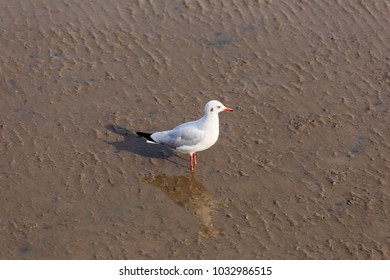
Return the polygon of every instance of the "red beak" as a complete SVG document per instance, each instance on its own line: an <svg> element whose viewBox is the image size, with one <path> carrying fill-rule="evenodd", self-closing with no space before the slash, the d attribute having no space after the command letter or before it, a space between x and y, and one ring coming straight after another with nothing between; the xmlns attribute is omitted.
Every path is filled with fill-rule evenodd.
<svg viewBox="0 0 390 280"><path fill-rule="evenodd" d="M233 112L233 109L231 108L225 108L224 111L231 112Z"/></svg>

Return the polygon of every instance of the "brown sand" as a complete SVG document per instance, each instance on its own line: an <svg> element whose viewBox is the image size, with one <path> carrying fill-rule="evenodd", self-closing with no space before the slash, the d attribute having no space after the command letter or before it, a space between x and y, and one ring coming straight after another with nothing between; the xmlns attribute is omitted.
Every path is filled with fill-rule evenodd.
<svg viewBox="0 0 390 280"><path fill-rule="evenodd" d="M390 259L390 114L390 6L387 0L305 1L270 0L250 1L146 1L0 0L0 7L0 156L0 259L347 259ZM171 128L179 123L201 117L205 103L211 99L218 99L236 110L231 114L221 114L221 134L216 146L199 154L199 165L193 178L189 175L187 158L181 159L159 146L146 145L132 133L137 130L151 131Z"/></svg>

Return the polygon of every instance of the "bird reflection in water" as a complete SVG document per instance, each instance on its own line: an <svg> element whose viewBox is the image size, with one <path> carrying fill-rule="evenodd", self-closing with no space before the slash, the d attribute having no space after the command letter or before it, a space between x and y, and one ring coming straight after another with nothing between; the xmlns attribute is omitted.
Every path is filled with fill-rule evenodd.
<svg viewBox="0 0 390 280"><path fill-rule="evenodd" d="M144 180L150 183L162 191L172 200L178 205L185 208L189 212L198 218L199 222L200 233L206 236L214 236L224 230L214 226L212 220L213 213L219 202L215 201L211 193L198 181L191 174L189 177L181 176L168 176L164 174L159 175L156 175L145 177Z"/></svg>

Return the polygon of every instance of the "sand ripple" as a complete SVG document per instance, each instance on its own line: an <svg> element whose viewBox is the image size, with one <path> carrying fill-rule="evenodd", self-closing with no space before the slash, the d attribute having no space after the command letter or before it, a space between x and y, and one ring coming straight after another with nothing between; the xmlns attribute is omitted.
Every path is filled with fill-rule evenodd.
<svg viewBox="0 0 390 280"><path fill-rule="evenodd" d="M389 219L390 199L389 87L390 83L390 25L388 1L281 1L75 1L0 1L1 26L0 31L0 156L0 259L53 259L184 258L329 259L390 259ZM221 138L214 148L199 154L200 165L194 178L188 177L187 160L178 158L160 147L148 148L133 135L136 130L168 129L174 125L200 116L205 101L219 99L236 110L232 115L221 115Z"/></svg>

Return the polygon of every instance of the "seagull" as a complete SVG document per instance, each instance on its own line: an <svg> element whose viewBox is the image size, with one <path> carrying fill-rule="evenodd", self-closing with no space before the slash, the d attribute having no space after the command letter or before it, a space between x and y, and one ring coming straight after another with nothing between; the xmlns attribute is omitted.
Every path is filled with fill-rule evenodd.
<svg viewBox="0 0 390 280"><path fill-rule="evenodd" d="M220 102L216 100L211 100L205 105L204 112L204 116L196 121L192 121L181 124L171 130L150 133L140 132L136 132L138 136L145 138L148 143L159 144L165 145L174 150L180 153L189 154L190 168L190 172L194 172L194 169L197 164L197 152L199 152L207 149L214 145L217 141L219 136L219 119L218 114L223 111L230 112L234 110L225 106Z"/></svg>

